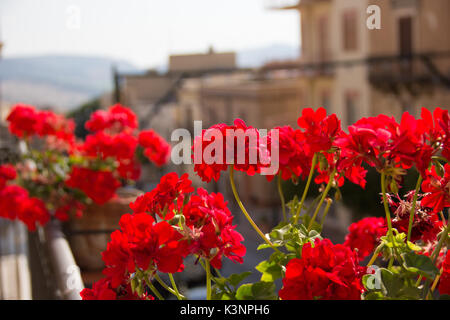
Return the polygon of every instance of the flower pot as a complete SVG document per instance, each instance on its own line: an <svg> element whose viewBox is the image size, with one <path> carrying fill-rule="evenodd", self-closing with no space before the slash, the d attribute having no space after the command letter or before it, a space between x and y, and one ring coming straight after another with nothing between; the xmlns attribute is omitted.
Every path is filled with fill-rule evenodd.
<svg viewBox="0 0 450 320"><path fill-rule="evenodd" d="M87 206L81 219L73 219L67 223L65 230L74 256L77 264L83 271L100 271L105 267L101 257L101 252L105 250L110 239L110 234L115 230L119 229L119 221L122 215L130 212L129 203L134 201L142 192L133 188L122 188L117 191L117 196L106 203L102 205L92 204Z"/></svg>

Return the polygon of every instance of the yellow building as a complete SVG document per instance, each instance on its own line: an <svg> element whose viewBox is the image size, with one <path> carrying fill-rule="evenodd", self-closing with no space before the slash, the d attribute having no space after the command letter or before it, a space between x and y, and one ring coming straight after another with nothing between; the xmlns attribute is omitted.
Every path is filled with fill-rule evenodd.
<svg viewBox="0 0 450 320"><path fill-rule="evenodd" d="M324 106L342 118L343 125L347 125L362 117L382 113L391 114L398 117L405 110L417 115L422 107L433 109L437 107L450 109L450 26L450 1L446 0L311 0L281 1L267 1L267 5L274 9L295 10L299 12L301 24L301 56L299 62L290 67L298 70L304 84L299 89L305 97L304 106L318 107ZM380 17L379 30L374 22ZM269 66L266 70L278 69Z"/></svg>

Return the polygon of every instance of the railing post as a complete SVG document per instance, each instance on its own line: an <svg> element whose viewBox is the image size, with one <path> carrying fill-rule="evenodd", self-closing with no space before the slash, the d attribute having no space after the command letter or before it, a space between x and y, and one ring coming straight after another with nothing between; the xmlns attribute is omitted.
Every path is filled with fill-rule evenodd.
<svg viewBox="0 0 450 320"><path fill-rule="evenodd" d="M84 288L79 268L76 263L69 245L61 229L61 225L59 221L53 220L46 225L44 229L45 231L46 243L48 251L48 255L59 293L59 295L62 299L69 300L80 300L81 298L79 293Z"/></svg>

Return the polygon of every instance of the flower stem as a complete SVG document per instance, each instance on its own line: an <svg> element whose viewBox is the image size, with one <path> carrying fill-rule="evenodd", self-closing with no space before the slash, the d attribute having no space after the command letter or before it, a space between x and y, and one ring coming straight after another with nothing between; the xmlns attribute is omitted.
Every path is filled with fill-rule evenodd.
<svg viewBox="0 0 450 320"><path fill-rule="evenodd" d="M390 211L387 200L386 189L386 176L384 172L384 170L381 174L381 186L383 199L383 203L387 222L388 230L388 234L393 244L394 242L393 235L391 218Z"/></svg>
<svg viewBox="0 0 450 320"><path fill-rule="evenodd" d="M207 300L211 300L211 271L210 264L209 260L205 259L206 280L207 293L207 297L206 298Z"/></svg>
<svg viewBox="0 0 450 320"><path fill-rule="evenodd" d="M145 281L150 289L159 300L164 300L163 296L162 296L156 288L149 279L145 279Z"/></svg>
<svg viewBox="0 0 450 320"><path fill-rule="evenodd" d="M415 214L416 210L416 204L418 196L418 195L422 181L422 177L420 174L416 184L415 194L414 194L412 206L409 219L408 232L407 237L407 241L409 241L411 237L412 228Z"/></svg>
<svg viewBox="0 0 450 320"><path fill-rule="evenodd" d="M431 258L433 261L435 264L438 257L444 242L445 242L448 236L448 234L450 231L450 224L449 222L443 231L443 233L442 233L438 243L435 248L431 256Z"/></svg>
<svg viewBox="0 0 450 320"><path fill-rule="evenodd" d="M154 277L154 278L161 286L169 292L174 295L180 300L183 298L185 298L183 295L179 294L179 292L171 288L166 284L164 282L156 273ZM172 274L169 274L169 276L172 276ZM172 279L171 280L172 282Z"/></svg>
<svg viewBox="0 0 450 320"><path fill-rule="evenodd" d="M308 232L312 230L311 229L321 207L325 199L326 198L334 180L335 172L336 174L336 169L334 169L330 175L328 184L327 185L324 191L317 207L309 224L308 228Z"/></svg>
<svg viewBox="0 0 450 320"><path fill-rule="evenodd" d="M331 204L334 202L330 199L328 199L327 202L327 204L324 210L323 216L322 216L320 224L321 226L322 229L327 215L331 206Z"/></svg>
<svg viewBox="0 0 450 320"><path fill-rule="evenodd" d="M373 255L369 262L368 262L367 266L369 266L373 265L373 264L376 260L378 258L379 254L378 250L376 250Z"/></svg>
<svg viewBox="0 0 450 320"><path fill-rule="evenodd" d="M178 290L176 283L174 279L173 274L169 273L169 277L171 282L171 284L174 290L178 300L182 300L182 298Z"/></svg>
<svg viewBox="0 0 450 320"><path fill-rule="evenodd" d="M280 197L282 209L283 217L283 221L287 221L286 211L285 204L285 199L282 188L281 181L281 173L279 173L277 178L277 182L278 192Z"/></svg>
<svg viewBox="0 0 450 320"><path fill-rule="evenodd" d="M267 244L272 247L275 251L280 252L273 244L264 234L256 224L253 220L250 215L245 208L237 192L237 191L234 180L234 170L232 165L231 164L229 172L230 176L230 183L232 188L233 194L241 210L251 225L254 229Z"/></svg>
<svg viewBox="0 0 450 320"><path fill-rule="evenodd" d="M303 205L310 186L311 182L315 169L315 167L317 163L317 158L318 158L317 154L318 153L314 154L310 171L308 178L307 183L304 190L299 206L295 215L294 224L297 224Z"/></svg>
<svg viewBox="0 0 450 320"><path fill-rule="evenodd" d="M434 291L439 281L441 275L443 271L443 267L441 267L440 272L436 277L434 281L430 290L431 292L435 292Z"/></svg>

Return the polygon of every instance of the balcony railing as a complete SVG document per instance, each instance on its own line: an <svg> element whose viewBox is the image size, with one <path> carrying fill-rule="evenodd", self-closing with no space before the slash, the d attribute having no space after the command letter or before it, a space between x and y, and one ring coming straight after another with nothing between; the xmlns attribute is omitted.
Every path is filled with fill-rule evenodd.
<svg viewBox="0 0 450 320"><path fill-rule="evenodd" d="M450 86L450 52L446 55L425 54L405 56L375 57L368 59L369 77L370 83L376 87L380 87L396 85L432 85L440 83L446 86Z"/></svg>

